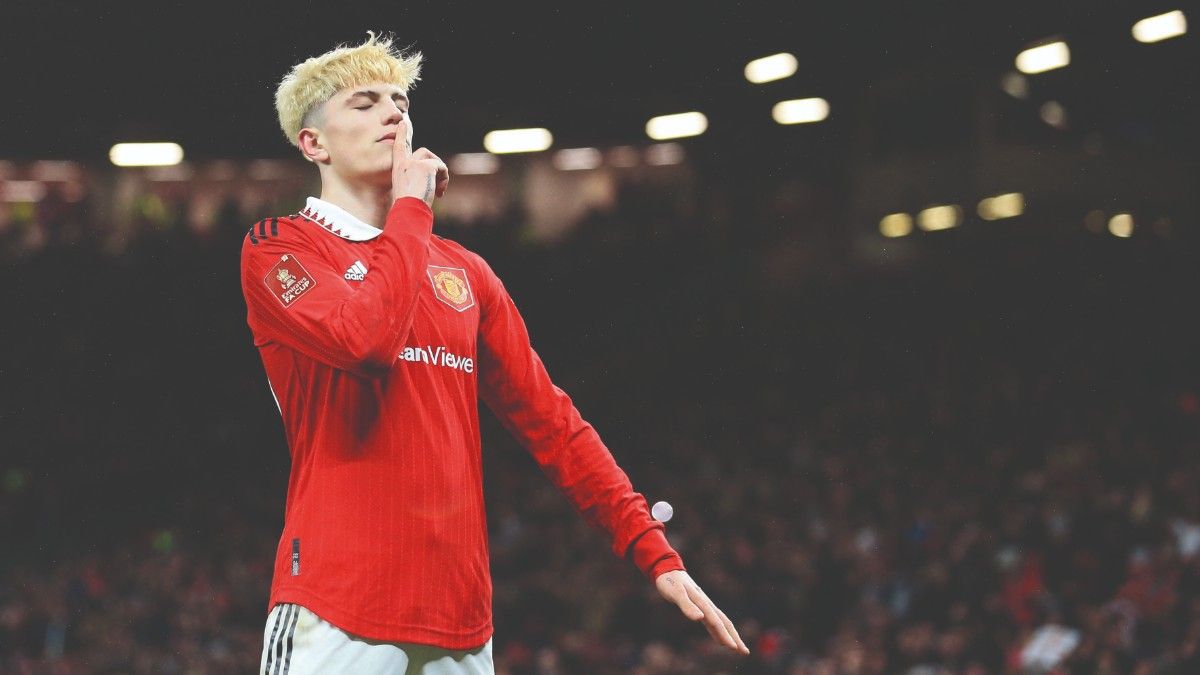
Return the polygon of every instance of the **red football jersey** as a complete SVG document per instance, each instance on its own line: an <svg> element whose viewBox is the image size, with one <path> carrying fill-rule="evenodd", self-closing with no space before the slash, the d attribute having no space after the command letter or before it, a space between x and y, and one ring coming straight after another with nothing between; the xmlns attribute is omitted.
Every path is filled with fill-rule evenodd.
<svg viewBox="0 0 1200 675"><path fill-rule="evenodd" d="M379 640L423 643L450 649L473 649L492 637L492 595L483 494L477 396L485 402L589 523L609 534L613 553L630 558L648 579L684 566L641 496L567 395L553 383L530 342L524 321L500 280L482 258L454 242L432 234L433 212L417 198L396 199L381 231L328 202L311 197L302 213L259 221L248 233L241 252L241 278L251 332L283 421L291 459L283 533L278 544L268 611L279 602L297 602L348 633Z"/></svg>

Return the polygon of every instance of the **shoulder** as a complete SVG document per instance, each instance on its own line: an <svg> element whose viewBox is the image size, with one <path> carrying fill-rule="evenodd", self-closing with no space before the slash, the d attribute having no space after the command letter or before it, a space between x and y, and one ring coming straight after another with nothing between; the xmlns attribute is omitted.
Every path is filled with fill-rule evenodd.
<svg viewBox="0 0 1200 675"><path fill-rule="evenodd" d="M311 238L313 228L298 213L293 215L264 218L250 225L244 234L241 248L240 265L244 272L258 273L278 260L279 256L284 253L308 252L314 250L314 244Z"/></svg>
<svg viewBox="0 0 1200 675"><path fill-rule="evenodd" d="M286 216L269 217L258 221L251 225L246 232L243 243L243 250L257 246L271 240L288 241L307 240L302 216L298 214L293 214Z"/></svg>
<svg viewBox="0 0 1200 675"><path fill-rule="evenodd" d="M258 221L249 226L243 238L241 250L243 261L274 254L284 249L313 249L312 230L311 224L305 222L304 217L298 214L285 216L268 217Z"/></svg>
<svg viewBox="0 0 1200 675"><path fill-rule="evenodd" d="M494 276L494 272L482 256L467 248L456 241L434 234L433 239L436 245L445 253L461 261L472 271L487 276Z"/></svg>

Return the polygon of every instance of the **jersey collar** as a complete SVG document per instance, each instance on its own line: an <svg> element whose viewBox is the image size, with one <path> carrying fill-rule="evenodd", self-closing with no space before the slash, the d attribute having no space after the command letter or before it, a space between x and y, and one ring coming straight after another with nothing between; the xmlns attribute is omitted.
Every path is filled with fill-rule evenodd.
<svg viewBox="0 0 1200 675"><path fill-rule="evenodd" d="M305 208L299 213L314 223L343 238L354 241L363 241L371 239L379 235L382 230L366 223L339 207L331 203L309 195Z"/></svg>

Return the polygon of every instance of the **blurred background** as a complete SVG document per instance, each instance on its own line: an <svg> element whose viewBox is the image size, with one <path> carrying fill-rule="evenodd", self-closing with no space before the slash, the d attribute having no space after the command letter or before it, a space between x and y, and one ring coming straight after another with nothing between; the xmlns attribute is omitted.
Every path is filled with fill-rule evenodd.
<svg viewBox="0 0 1200 675"><path fill-rule="evenodd" d="M693 576L735 622L753 654L737 660L664 601L631 564L616 558L484 406L482 412L498 674L1200 673L1200 370L1195 293L1200 259L1197 7L1190 2L1049 0L588 5L108 3L13 2L0 6L0 673L251 673L258 667L273 553L281 529L290 455L246 321L237 268L242 235L259 218L295 213L319 188L318 175L281 136L273 108L274 86L294 63L383 29L426 56L423 79L411 93L415 141L448 159L454 179L437 212L435 231L483 255L506 283L529 325L534 347L647 499L675 505L667 534Z"/></svg>

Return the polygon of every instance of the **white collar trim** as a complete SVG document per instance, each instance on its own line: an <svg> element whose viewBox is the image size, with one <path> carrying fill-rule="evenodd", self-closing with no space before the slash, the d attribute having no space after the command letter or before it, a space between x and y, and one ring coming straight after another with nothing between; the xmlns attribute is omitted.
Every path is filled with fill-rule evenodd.
<svg viewBox="0 0 1200 675"><path fill-rule="evenodd" d="M371 239L381 234L382 230L364 222L336 205L312 196L308 196L305 208L299 213L304 217L334 234L346 239L354 241L363 241Z"/></svg>

